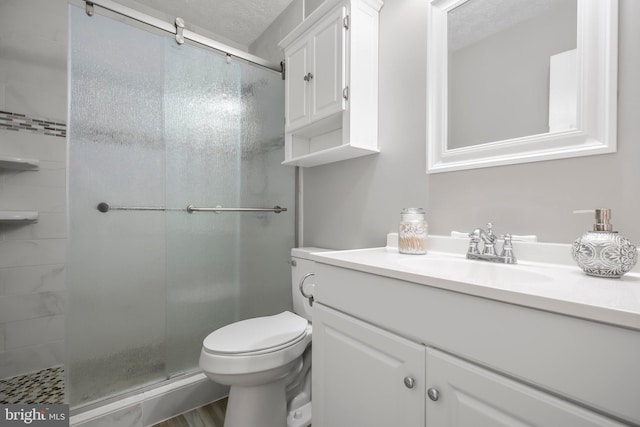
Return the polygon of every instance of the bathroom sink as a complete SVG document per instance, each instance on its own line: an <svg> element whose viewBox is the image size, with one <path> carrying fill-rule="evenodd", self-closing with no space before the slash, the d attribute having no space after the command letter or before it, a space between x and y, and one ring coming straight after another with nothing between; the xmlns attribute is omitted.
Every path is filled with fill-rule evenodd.
<svg viewBox="0 0 640 427"><path fill-rule="evenodd" d="M459 281L469 282L486 285L496 285L510 287L511 284L532 283L539 283L552 281L552 277L536 270L536 267L508 264L504 264L475 260L470 260L463 257L458 257L442 255L428 255L398 260L398 263L409 271L421 274Z"/></svg>

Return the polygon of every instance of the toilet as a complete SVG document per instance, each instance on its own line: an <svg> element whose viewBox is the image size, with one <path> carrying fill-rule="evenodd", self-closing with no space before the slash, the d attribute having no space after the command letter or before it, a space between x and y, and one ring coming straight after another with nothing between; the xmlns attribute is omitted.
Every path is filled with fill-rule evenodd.
<svg viewBox="0 0 640 427"><path fill-rule="evenodd" d="M251 426L270 427L305 427L311 425L311 304L301 291L309 296L313 291L314 262L308 259L309 253L327 250L316 248L294 248L291 252L293 310L273 315L242 320L215 330L204 339L199 361L199 366L209 378L218 383L230 386L224 427L247 427Z"/></svg>

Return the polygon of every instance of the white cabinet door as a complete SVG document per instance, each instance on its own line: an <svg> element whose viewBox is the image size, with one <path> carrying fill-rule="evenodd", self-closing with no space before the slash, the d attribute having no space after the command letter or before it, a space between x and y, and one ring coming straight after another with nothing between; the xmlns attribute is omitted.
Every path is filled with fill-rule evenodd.
<svg viewBox="0 0 640 427"><path fill-rule="evenodd" d="M344 58L345 46L345 33L344 22L346 14L346 9L341 7L329 14L318 25L313 32L312 37L313 50L312 67L312 73L313 77L310 81L311 87L311 114L310 118L312 122L342 111L345 107L345 101L343 94L345 75Z"/></svg>
<svg viewBox="0 0 640 427"><path fill-rule="evenodd" d="M378 153L378 45L379 11L383 4L381 0L325 0L278 44L284 50L286 65L285 97L286 101L285 156L283 164L309 167Z"/></svg>
<svg viewBox="0 0 640 427"><path fill-rule="evenodd" d="M429 398L427 400L427 427L521 427L530 426L549 427L553 426L570 427L613 426L622 427L623 425L583 408L552 396L432 348L427 348L427 386ZM437 400L431 400L435 389L439 394Z"/></svg>
<svg viewBox="0 0 640 427"><path fill-rule="evenodd" d="M425 420L425 347L319 304L313 306L313 391L313 427L423 427Z"/></svg>
<svg viewBox="0 0 640 427"><path fill-rule="evenodd" d="M309 60L310 62L309 45L308 40L306 39L294 45L285 52L286 73L285 86L286 109L285 113L286 121L286 128L292 128L301 126L309 123L309 103L308 74L310 69Z"/></svg>

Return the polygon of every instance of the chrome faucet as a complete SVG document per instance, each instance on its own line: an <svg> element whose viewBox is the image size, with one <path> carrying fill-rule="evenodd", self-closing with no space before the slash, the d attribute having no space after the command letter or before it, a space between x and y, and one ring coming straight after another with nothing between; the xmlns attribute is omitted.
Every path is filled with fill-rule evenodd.
<svg viewBox="0 0 640 427"><path fill-rule="evenodd" d="M467 259L474 259L509 264L516 264L516 258L513 252L512 237L510 234L501 235L500 238L504 240L503 247L500 256L496 254L495 246L499 238L494 234L492 223L487 223L487 229L486 231L481 228L474 229L469 235L470 239L469 246L466 256ZM482 240L483 248L481 253L478 246Z"/></svg>

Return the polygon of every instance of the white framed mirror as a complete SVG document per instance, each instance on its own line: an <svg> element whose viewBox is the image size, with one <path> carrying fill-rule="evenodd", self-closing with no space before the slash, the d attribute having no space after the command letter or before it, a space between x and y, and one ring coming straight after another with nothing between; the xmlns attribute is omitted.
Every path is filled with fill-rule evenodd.
<svg viewBox="0 0 640 427"><path fill-rule="evenodd" d="M618 0L428 0L427 85L427 173L434 173L616 152L617 100L617 44Z"/></svg>

